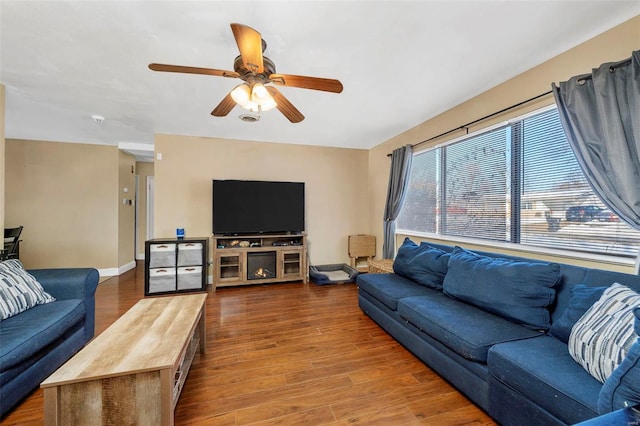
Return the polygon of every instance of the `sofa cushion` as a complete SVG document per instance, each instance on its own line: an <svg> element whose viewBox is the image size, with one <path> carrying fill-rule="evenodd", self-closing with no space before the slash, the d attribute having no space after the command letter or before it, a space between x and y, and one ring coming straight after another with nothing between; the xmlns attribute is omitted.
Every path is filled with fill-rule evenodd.
<svg viewBox="0 0 640 426"><path fill-rule="evenodd" d="M554 263L521 261L510 259L485 257L456 246L450 257L447 274L444 281L443 289L446 294L474 305L527 327L544 331L550 327L550 314L548 308L554 301L555 293L554 287L560 278L560 265Z"/></svg>
<svg viewBox="0 0 640 426"><path fill-rule="evenodd" d="M449 254L424 242L417 246L410 238L406 238L399 249L393 264L394 273L413 280L419 284L436 289L442 289L443 281L448 268Z"/></svg>
<svg viewBox="0 0 640 426"><path fill-rule="evenodd" d="M598 402L598 412L602 414L624 408L640 404L640 336L640 307L633 310L635 317L635 323L634 328L636 339L625 358L605 382L600 392Z"/></svg>
<svg viewBox="0 0 640 426"><path fill-rule="evenodd" d="M436 293L426 296L417 296L404 298L398 302L398 311L401 317L405 319L427 334L463 357L473 361L486 363L488 350L497 343L540 336L540 332L523 327L505 319L478 308L450 298L441 293Z"/></svg>
<svg viewBox="0 0 640 426"><path fill-rule="evenodd" d="M45 291L35 278L25 270L19 260L12 259L0 262L0 320L4 320L27 310L37 305L53 302L55 299Z"/></svg>
<svg viewBox="0 0 640 426"><path fill-rule="evenodd" d="M396 274L360 274L357 278L357 284L360 289L378 300L392 310L396 312L398 300L405 297L429 294L438 291L418 284L413 281Z"/></svg>
<svg viewBox="0 0 640 426"><path fill-rule="evenodd" d="M615 283L605 290L600 298L578 321L573 328L568 341L568 349L572 357L590 373L596 379L604 383L626 356L629 349L637 338L633 330L634 320L633 309L640 306L640 295L622 284Z"/></svg>
<svg viewBox="0 0 640 426"><path fill-rule="evenodd" d="M597 414L597 405L601 384L593 378L572 359L568 352L566 344L551 336L544 335L538 338L514 341L495 345L489 350L488 359L489 372L492 377L517 393L522 395L566 423L574 423L579 419L591 417Z"/></svg>
<svg viewBox="0 0 640 426"><path fill-rule="evenodd" d="M82 322L85 316L85 307L81 300L75 299L69 299L37 306L7 320L0 322L0 372L4 372L19 364L24 360L34 355L61 337L76 325Z"/></svg>
<svg viewBox="0 0 640 426"><path fill-rule="evenodd" d="M581 284L578 284L571 288L571 298L567 307L559 318L553 322L549 330L550 334L566 343L568 342L571 331L574 325L594 303L598 301L604 291L608 287L592 287Z"/></svg>

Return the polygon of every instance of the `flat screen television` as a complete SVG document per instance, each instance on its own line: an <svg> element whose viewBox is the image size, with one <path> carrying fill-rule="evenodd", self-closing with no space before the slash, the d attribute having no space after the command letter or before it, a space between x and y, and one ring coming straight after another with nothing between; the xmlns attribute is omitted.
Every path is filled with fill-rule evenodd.
<svg viewBox="0 0 640 426"><path fill-rule="evenodd" d="M213 234L220 235L276 234L283 233L299 233L305 231L305 187L303 182L254 181L246 180L213 180L213 187L212 226Z"/></svg>

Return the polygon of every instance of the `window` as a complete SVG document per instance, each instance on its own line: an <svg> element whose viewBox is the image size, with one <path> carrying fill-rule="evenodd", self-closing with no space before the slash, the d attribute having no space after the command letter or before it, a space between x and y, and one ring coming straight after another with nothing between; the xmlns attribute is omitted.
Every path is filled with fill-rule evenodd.
<svg viewBox="0 0 640 426"><path fill-rule="evenodd" d="M625 224L602 203L590 188L565 137L555 107L520 119L506 125L473 135L447 145L415 154L405 203L397 222L398 232L435 234L479 238L486 240L631 257L635 256L640 242L640 232Z"/></svg>
<svg viewBox="0 0 640 426"><path fill-rule="evenodd" d="M503 241L508 237L507 204L509 189L506 158L508 154L507 129L503 128L467 139L464 143L451 144L447 149L442 149L444 178L443 195L445 209L441 209L442 225L442 232L449 235L466 236L473 235L480 238Z"/></svg>

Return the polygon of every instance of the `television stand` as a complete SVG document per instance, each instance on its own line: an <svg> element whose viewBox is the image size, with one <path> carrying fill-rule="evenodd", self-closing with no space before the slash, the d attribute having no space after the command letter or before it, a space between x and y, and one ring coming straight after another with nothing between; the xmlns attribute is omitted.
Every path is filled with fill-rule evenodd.
<svg viewBox="0 0 640 426"><path fill-rule="evenodd" d="M219 287L297 281L308 282L308 273L306 239L306 234L282 234L270 235L263 234L259 235L227 236L213 236L213 288Z"/></svg>

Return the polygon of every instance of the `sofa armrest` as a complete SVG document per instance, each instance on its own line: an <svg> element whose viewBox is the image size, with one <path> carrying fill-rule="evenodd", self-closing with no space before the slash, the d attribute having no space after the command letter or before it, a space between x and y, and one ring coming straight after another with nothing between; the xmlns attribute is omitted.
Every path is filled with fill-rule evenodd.
<svg viewBox="0 0 640 426"><path fill-rule="evenodd" d="M43 287L46 292L50 294L58 300L73 299L82 299L86 310L85 328L85 338L88 342L93 336L95 331L95 294L99 279L99 274L97 270L93 268L57 268L53 269L36 269L28 270L37 280Z"/></svg>

